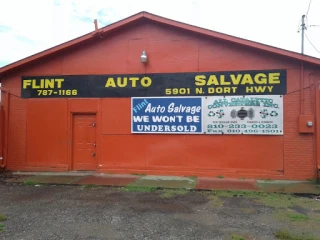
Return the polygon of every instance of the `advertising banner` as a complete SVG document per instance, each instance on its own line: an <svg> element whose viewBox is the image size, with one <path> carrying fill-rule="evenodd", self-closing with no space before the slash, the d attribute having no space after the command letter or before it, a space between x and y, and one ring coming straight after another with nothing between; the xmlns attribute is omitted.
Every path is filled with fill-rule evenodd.
<svg viewBox="0 0 320 240"><path fill-rule="evenodd" d="M131 111L131 116L132 120L131 129L132 133L147 133L170 134L202 134L202 97L194 97L186 98L182 97L168 98L132 98L131 101L132 106Z"/></svg>
<svg viewBox="0 0 320 240"><path fill-rule="evenodd" d="M133 74L90 75L67 75L45 76L24 76L21 80L21 98L101 98L142 97L158 97L163 96L167 97L186 96L214 96L237 95L282 95L286 94L286 70L250 70L246 71L206 72L167 73Z"/></svg>
<svg viewBox="0 0 320 240"><path fill-rule="evenodd" d="M257 95L253 95L251 96L246 96L204 97L203 102L203 124L204 122L203 131L207 134L248 134L271 135L283 135L283 95L276 95L278 96L270 95L265 96Z"/></svg>

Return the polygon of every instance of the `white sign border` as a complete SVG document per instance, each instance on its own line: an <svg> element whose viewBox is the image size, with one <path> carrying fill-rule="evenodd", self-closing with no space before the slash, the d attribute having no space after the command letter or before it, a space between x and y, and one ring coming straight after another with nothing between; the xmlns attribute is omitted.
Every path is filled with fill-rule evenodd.
<svg viewBox="0 0 320 240"><path fill-rule="evenodd" d="M187 96L165 97L167 96L161 97L131 97L131 110L130 108L131 114L131 120L130 118L131 124L131 134L154 134L165 135L169 134L174 135L204 135L203 122L203 115L204 117L203 111L203 107L202 109L203 103L203 96ZM160 98L164 99L169 98L200 98L201 100L201 132L194 132L190 133L182 132L134 132L133 129L133 114L132 110L133 106L133 99L147 99L145 98L150 99L155 98L159 99Z"/></svg>
<svg viewBox="0 0 320 240"><path fill-rule="evenodd" d="M207 99L208 97L212 98L213 97L224 97L222 98L229 97L238 97L240 96L246 98L244 97L257 96L265 97L268 96L280 96L278 97L282 98L282 129L281 133L269 133L265 134L259 133L242 133L244 132L238 133L222 133L224 132L214 134L206 132L204 126L203 129L203 133L206 135L249 135L268 136L283 136L284 134L284 106L285 108L283 101L284 103L284 95L280 95L282 94L278 95L232 95L214 96L203 96L203 99ZM204 115L204 111L205 112L203 109L202 114ZM204 116L203 117L203 125L204 123ZM202 105L204 102L205 101L202 101Z"/></svg>

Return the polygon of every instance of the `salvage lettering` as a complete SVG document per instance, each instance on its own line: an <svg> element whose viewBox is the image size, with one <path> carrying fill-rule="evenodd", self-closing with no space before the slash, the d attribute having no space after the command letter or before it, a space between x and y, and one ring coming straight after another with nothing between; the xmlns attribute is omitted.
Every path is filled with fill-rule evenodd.
<svg viewBox="0 0 320 240"><path fill-rule="evenodd" d="M208 75L210 76L203 75L199 75L195 76L195 85L198 86L204 86L219 85L223 86L228 85L249 85L276 84L280 84L280 73L276 72L272 73L268 73L268 74L263 73L249 74L251 73L243 74L231 74L226 76L222 74L220 75Z"/></svg>

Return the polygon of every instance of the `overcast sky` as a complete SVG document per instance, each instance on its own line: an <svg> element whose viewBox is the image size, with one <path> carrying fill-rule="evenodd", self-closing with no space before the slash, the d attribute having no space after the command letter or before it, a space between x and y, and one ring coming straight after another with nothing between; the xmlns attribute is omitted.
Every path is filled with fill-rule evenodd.
<svg viewBox="0 0 320 240"><path fill-rule="evenodd" d="M93 20L98 18L99 28L120 20L141 11L147 11L165 17L197 26L251 40L300 53L301 49L301 33L297 33L302 15L307 13L310 0L175 0L72 0L12 0L1 2L0 13L0 67L1 67L87 33L94 30ZM307 25L317 25L306 30L306 34L317 50L320 51L320 0L311 0L310 8L307 17ZM319 54L305 38L305 54L320 58Z"/></svg>

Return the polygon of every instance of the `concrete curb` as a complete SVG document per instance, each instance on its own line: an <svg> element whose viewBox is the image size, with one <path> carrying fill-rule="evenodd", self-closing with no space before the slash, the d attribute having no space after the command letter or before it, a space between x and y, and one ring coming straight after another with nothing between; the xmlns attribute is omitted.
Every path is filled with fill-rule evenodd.
<svg viewBox="0 0 320 240"><path fill-rule="evenodd" d="M71 186L92 185L114 187L153 187L159 189L176 189L199 190L220 190L243 191L257 191L283 193L320 195L320 186L311 182L305 181L277 181L279 180L271 181L248 179L220 178L197 177L158 176L152 175L145 176L143 175L121 174L105 174L89 172L52 173L46 172L39 173L31 172L16 172L12 174L12 178L5 179L7 183L18 183L28 185L66 185Z"/></svg>

